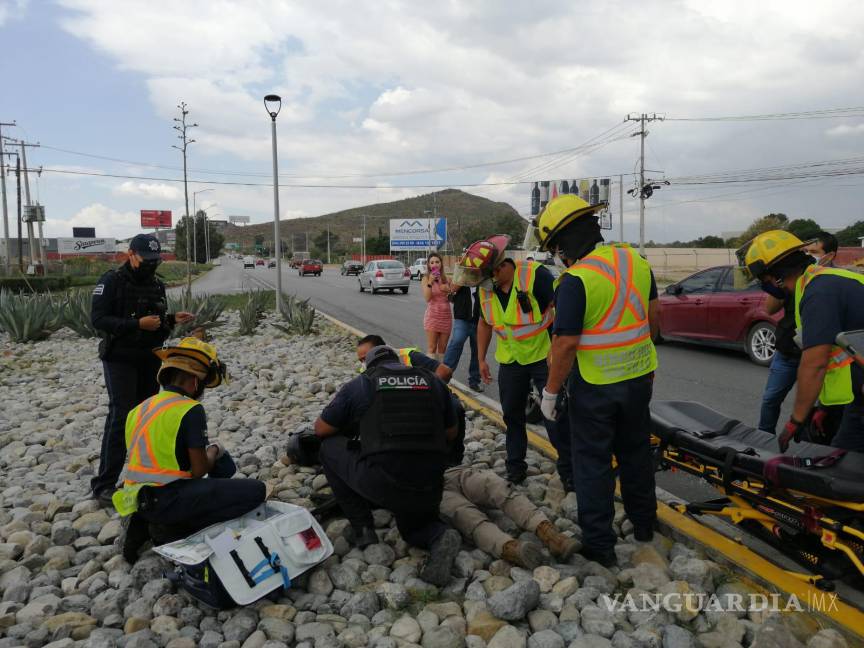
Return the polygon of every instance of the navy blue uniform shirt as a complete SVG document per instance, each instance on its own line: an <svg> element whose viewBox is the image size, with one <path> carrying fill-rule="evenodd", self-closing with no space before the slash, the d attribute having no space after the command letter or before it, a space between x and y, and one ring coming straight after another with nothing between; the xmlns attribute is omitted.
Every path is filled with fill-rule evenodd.
<svg viewBox="0 0 864 648"><path fill-rule="evenodd" d="M541 265L536 272L532 293L538 304L540 312L543 313L554 300L554 278L551 273L545 266ZM502 310L506 310L512 290L505 292L496 286L494 290L501 304Z"/></svg>

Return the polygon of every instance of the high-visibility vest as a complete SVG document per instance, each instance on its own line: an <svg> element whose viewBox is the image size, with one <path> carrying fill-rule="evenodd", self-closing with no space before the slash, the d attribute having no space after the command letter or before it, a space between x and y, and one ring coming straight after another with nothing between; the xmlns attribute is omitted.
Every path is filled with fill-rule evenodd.
<svg viewBox="0 0 864 648"><path fill-rule="evenodd" d="M851 365L854 359L840 347L832 344L829 361L818 400L824 405L837 405L848 404L854 400L854 395L851 374ZM864 277L854 272L835 268L829 268L812 265L806 268L803 274L796 283L795 292L795 321L799 334L803 331L800 309L801 301L807 287L814 278L821 275L832 275L854 280L864 285Z"/></svg>
<svg viewBox="0 0 864 648"><path fill-rule="evenodd" d="M554 311L551 304L546 308L545 312L541 312L533 291L537 271L542 267L540 263L533 261L517 262L507 305L502 305L494 290L479 288L478 293L482 317L494 330L497 340L495 358L500 365L515 362L526 365L543 360L547 357L551 344L547 331L554 319ZM520 291L526 293L532 309L529 313L524 313L519 305L517 295Z"/></svg>
<svg viewBox="0 0 864 648"><path fill-rule="evenodd" d="M142 486L162 486L180 479L191 479L191 472L181 470L176 457L176 441L182 419L189 410L199 404L195 399L170 391L162 391L141 403L129 413L126 420L125 435L127 450L127 461L124 488L117 491L112 499L120 515L127 515L137 510L137 494Z"/></svg>
<svg viewBox="0 0 864 648"><path fill-rule="evenodd" d="M411 368L412 364L410 354L416 351L419 351L419 349L415 347L406 347L397 349L398 356L403 365Z"/></svg>
<svg viewBox="0 0 864 648"><path fill-rule="evenodd" d="M577 352L577 358L580 375L586 382L599 385L617 383L651 373L657 366L656 350L651 339L648 315L648 298L650 293L651 277L650 264L627 245L598 246L593 252L569 268L566 273L581 279L585 290L586 306L582 331Z"/></svg>

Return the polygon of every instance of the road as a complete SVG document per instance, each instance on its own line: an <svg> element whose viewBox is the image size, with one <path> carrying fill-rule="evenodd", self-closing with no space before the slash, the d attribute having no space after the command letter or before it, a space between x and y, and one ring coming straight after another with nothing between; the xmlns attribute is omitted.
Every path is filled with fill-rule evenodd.
<svg viewBox="0 0 864 648"><path fill-rule="evenodd" d="M761 396L768 370L750 362L743 353L677 343L666 343L658 347L659 363L655 385L655 399L694 400L753 425L758 421ZM315 307L365 332L378 333L393 346L415 346L425 351L425 338L421 323L425 306L418 282L413 282L407 295L382 293L372 296L369 292L359 293L356 276L342 277L337 269L327 268L321 277L299 277L296 272L283 267L283 291L310 299ZM194 293L231 293L265 287L272 288L275 283L275 269L243 270L240 262L223 258L222 264L192 284ZM467 345L455 377L467 385L468 350ZM487 389L486 395L497 401L497 385L493 382ZM494 376L497 368L490 353L490 364ZM789 398L781 419L789 416Z"/></svg>

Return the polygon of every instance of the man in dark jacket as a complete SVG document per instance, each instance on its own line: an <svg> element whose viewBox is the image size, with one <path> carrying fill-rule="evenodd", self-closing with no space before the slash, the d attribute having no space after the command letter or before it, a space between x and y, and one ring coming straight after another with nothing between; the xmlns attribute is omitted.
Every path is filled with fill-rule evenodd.
<svg viewBox="0 0 864 648"><path fill-rule="evenodd" d="M469 373L469 388L477 392L483 391L479 367L479 359L477 349L477 329L479 317L479 303L475 290L462 285L451 298L453 305L453 329L450 341L444 355L443 364L455 371L459 363L464 346L465 340L469 341L470 352Z"/></svg>
<svg viewBox="0 0 864 648"><path fill-rule="evenodd" d="M175 324L189 322L194 316L190 313L167 314L166 288L155 272L161 260L159 241L151 235L139 234L130 241L127 261L119 268L105 272L93 290L91 321L102 337L99 347L99 356L102 361L106 387L109 397L109 407L101 445L99 472L91 481L92 496L104 506L109 506L126 458L124 428L128 412L138 404L158 392L157 374L161 361L151 352L166 340Z"/></svg>

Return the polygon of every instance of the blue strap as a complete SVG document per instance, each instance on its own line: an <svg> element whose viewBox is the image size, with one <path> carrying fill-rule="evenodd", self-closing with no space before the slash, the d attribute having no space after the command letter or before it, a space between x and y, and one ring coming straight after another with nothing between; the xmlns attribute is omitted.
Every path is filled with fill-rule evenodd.
<svg viewBox="0 0 864 648"><path fill-rule="evenodd" d="M275 574L281 574L284 588L289 589L291 585L291 580L287 570L282 564L277 554L272 554L269 559L263 559L251 570L250 575L256 585L266 580ZM268 571L263 571L268 567Z"/></svg>

